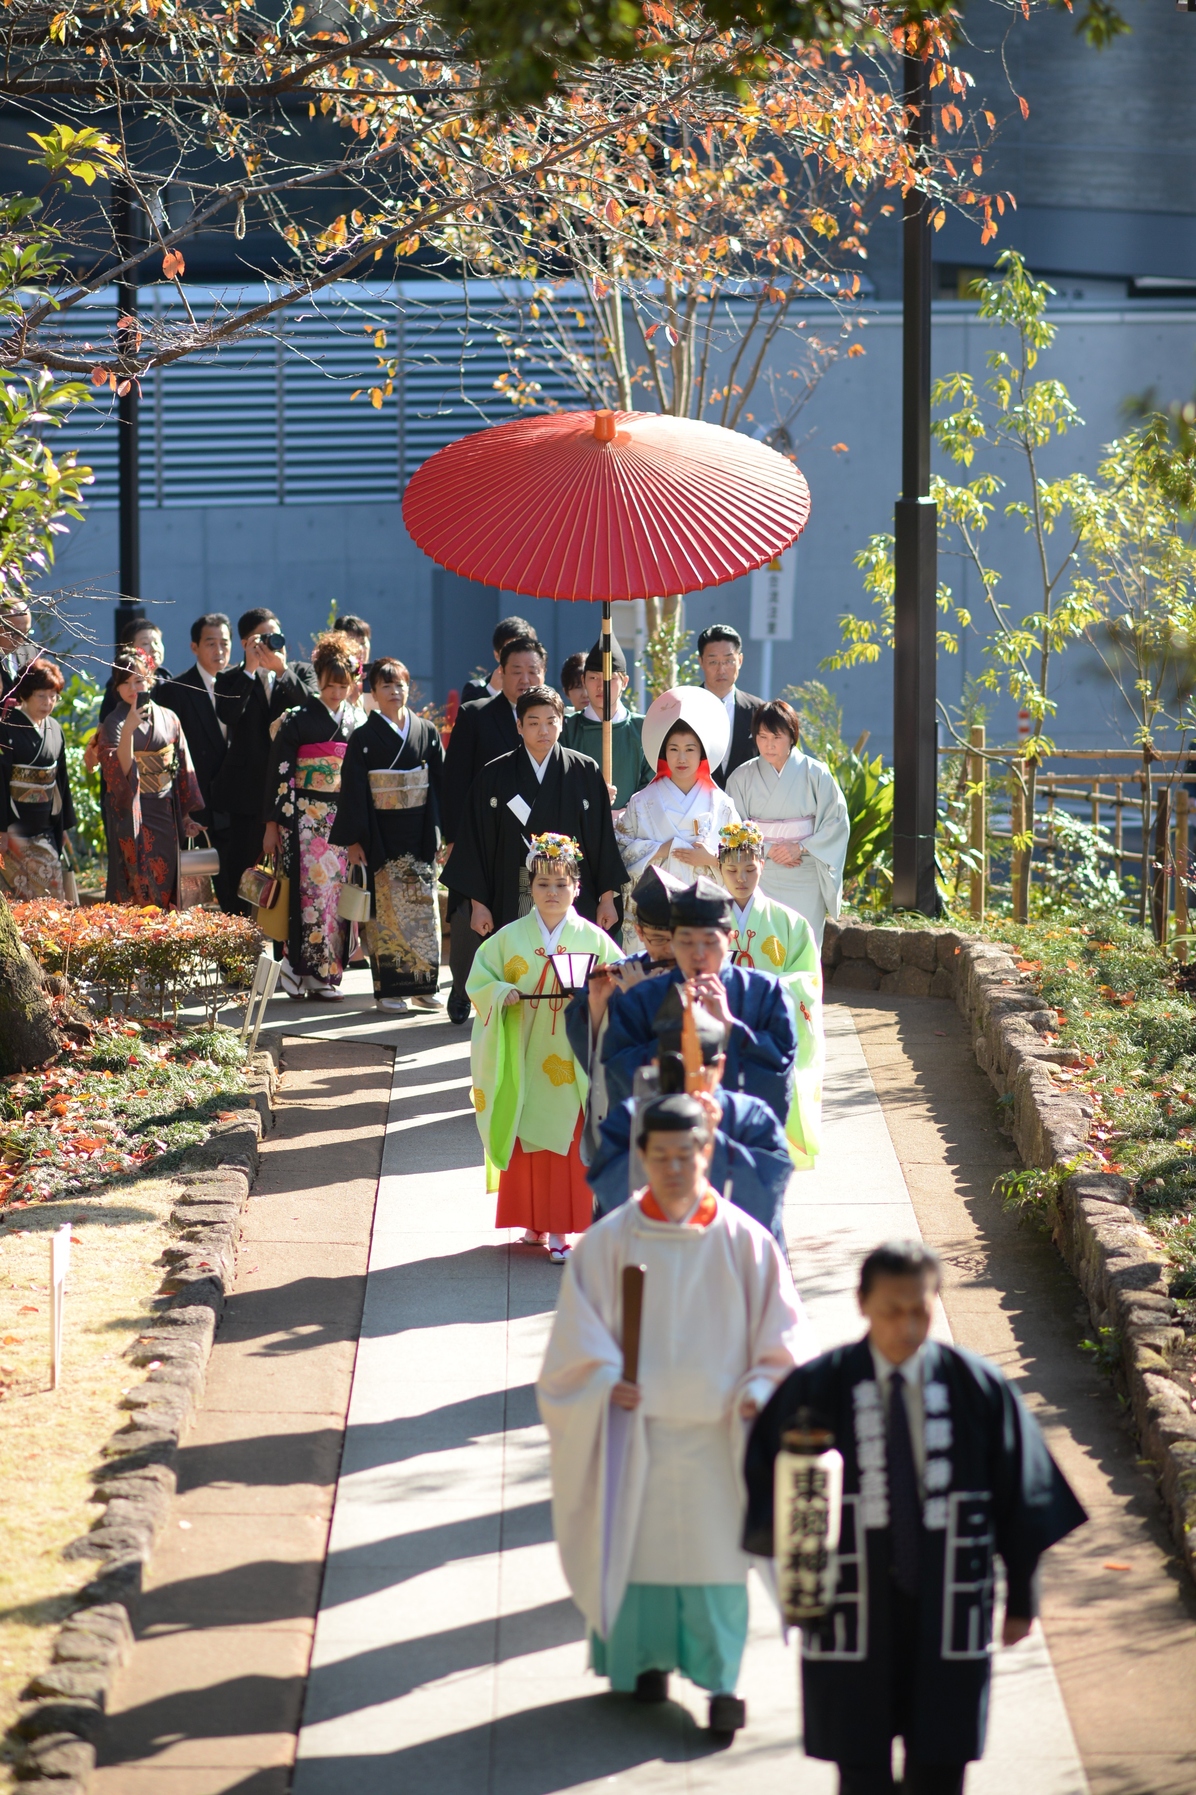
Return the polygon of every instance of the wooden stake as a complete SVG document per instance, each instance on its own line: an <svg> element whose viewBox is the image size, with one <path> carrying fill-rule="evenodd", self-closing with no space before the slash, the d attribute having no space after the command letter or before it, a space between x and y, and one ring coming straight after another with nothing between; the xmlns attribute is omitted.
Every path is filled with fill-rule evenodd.
<svg viewBox="0 0 1196 1795"><path fill-rule="evenodd" d="M629 1265L624 1267L622 1275L623 1322L623 1381L634 1385L638 1382L638 1373L645 1274L645 1267L641 1265Z"/></svg>
<svg viewBox="0 0 1196 1795"><path fill-rule="evenodd" d="M1176 786L1174 797L1174 936L1174 957L1178 960L1187 960L1187 807L1189 803L1186 786Z"/></svg>
<svg viewBox="0 0 1196 1795"><path fill-rule="evenodd" d="M1013 780L1011 826L1011 833L1015 838L1026 833L1026 798L1025 783L1027 775L1027 763L1022 760L1013 762ZM1026 850L1014 847L1011 859L1011 871L1013 891L1014 922L1024 923L1028 920L1026 912L1028 908L1025 890L1022 883L1021 872Z"/></svg>
<svg viewBox="0 0 1196 1795"><path fill-rule="evenodd" d="M612 775L612 642L611 601L607 599L603 601L601 637L603 685L602 770L603 778L607 785L613 784Z"/></svg>
<svg viewBox="0 0 1196 1795"><path fill-rule="evenodd" d="M970 876L970 915L975 919L983 919L985 911L986 862L985 857L986 835L986 763L984 754L986 738L985 726L972 725L970 733L969 782L971 788L969 846L974 856L978 856L978 864L973 866Z"/></svg>

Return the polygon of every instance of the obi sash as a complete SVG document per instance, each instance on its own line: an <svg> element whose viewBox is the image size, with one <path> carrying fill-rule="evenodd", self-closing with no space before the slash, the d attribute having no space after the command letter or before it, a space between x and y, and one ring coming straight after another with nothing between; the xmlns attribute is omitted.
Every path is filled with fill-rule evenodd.
<svg viewBox="0 0 1196 1795"><path fill-rule="evenodd" d="M376 811L388 811L420 808L426 805L429 785L428 767L424 765L414 769L400 770L369 770L368 777L372 801Z"/></svg>
<svg viewBox="0 0 1196 1795"><path fill-rule="evenodd" d="M806 840L814 831L816 818L812 816L800 816L794 818L778 820L770 820L752 819L763 835L766 842L800 842Z"/></svg>
<svg viewBox="0 0 1196 1795"><path fill-rule="evenodd" d="M334 795L339 793L341 781L341 766L347 747L346 742L327 742L316 744L305 744L298 747L295 779L296 789L318 794Z"/></svg>
<svg viewBox="0 0 1196 1795"><path fill-rule="evenodd" d="M55 766L13 765L10 778L10 799L16 804L33 807L50 807L52 815L58 815L62 808L61 794L57 781L57 770Z"/></svg>
<svg viewBox="0 0 1196 1795"><path fill-rule="evenodd" d="M173 742L159 749L134 751L134 757L138 770L139 787L144 794L158 796L168 794L173 787L177 764L177 750Z"/></svg>

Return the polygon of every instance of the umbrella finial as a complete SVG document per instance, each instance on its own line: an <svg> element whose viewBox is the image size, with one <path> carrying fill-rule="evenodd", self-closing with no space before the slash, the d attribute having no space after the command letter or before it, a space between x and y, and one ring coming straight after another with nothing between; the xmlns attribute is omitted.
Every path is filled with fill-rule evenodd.
<svg viewBox="0 0 1196 1795"><path fill-rule="evenodd" d="M607 409L600 409L594 411L594 420L593 433L595 439L604 442L614 441L616 433L615 416L614 411Z"/></svg>

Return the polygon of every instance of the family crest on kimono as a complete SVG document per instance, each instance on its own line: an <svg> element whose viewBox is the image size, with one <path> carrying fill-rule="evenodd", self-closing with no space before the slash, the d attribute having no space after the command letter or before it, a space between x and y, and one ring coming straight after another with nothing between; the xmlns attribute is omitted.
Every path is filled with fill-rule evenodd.
<svg viewBox="0 0 1196 1795"><path fill-rule="evenodd" d="M151 660L132 647L118 651L112 673L114 703L94 737L107 800L105 814L109 837L109 901L167 908L179 904L180 836L194 837L202 829L195 816L203 811L204 799L192 766L186 738L178 717L149 698L156 670Z"/></svg>
<svg viewBox="0 0 1196 1795"><path fill-rule="evenodd" d="M633 885L652 865L690 883L701 872L718 877L718 829L739 818L733 802L715 783L711 771L725 757L731 726L722 701L701 688L677 686L656 697L644 718L642 732L644 757L656 771L651 783L632 795L617 825L617 841Z"/></svg>
<svg viewBox="0 0 1196 1795"><path fill-rule="evenodd" d="M782 1383L754 1427L746 1461L749 1506L743 1544L750 1553L771 1556L792 1525L789 1517L774 1515L774 1467L786 1432L795 1425L829 1431L844 1462L836 1586L825 1615L801 1630L805 1753L839 1765L840 1795L893 1795L892 1741L901 1736L906 1750L903 1789L914 1795L962 1795L967 1763L983 1753L991 1676L995 1555L1003 1560L1008 1590L1002 1642L1012 1646L1029 1633L1037 1608L1036 1568L1041 1554L1087 1519L1016 1391L995 1366L973 1354L929 1338L941 1273L937 1257L919 1242L893 1242L872 1251L862 1263L858 1295L868 1334L805 1363Z"/></svg>
<svg viewBox="0 0 1196 1795"><path fill-rule="evenodd" d="M609 793L595 761L559 745L565 707L558 693L540 684L522 692L514 705L520 746L485 764L470 788L451 853L443 871L444 884L471 904L470 925L474 935L484 936L528 913L531 903L526 859L529 836L548 832L570 834L579 845L577 912L607 930L618 926L617 898L626 877L612 825Z"/></svg>
<svg viewBox="0 0 1196 1795"><path fill-rule="evenodd" d="M792 1005L798 1045L794 1071L794 1092L786 1127L794 1164L805 1169L812 1165L820 1149L822 1086L825 1056L822 1008L823 982L820 951L806 918L763 894L759 884L765 863L764 840L758 824L741 822L726 826L720 833L720 869L731 900L735 924L731 937L732 963L775 975L784 987Z"/></svg>
<svg viewBox="0 0 1196 1795"><path fill-rule="evenodd" d="M593 1224L571 1255L536 1393L550 1441L554 1530L567 1582L589 1629L591 1666L617 1690L649 1703L667 1700L669 1672L679 1671L708 1694L710 1731L726 1739L746 1723L746 1707L735 1693L747 1631L747 1557L740 1544L744 1500L742 1464L748 1428L779 1382L812 1350L804 1315L786 1265L768 1231L714 1191L707 1175L714 1146L706 1110L695 1096L660 1096L644 1106L637 1137L648 1181L642 1193ZM624 1300L626 1268L643 1268L638 1354L633 1365Z"/></svg>
<svg viewBox="0 0 1196 1795"><path fill-rule="evenodd" d="M642 743L643 718L629 711L623 701L629 683L625 653L612 634L611 641L612 676L611 683L611 781L616 788L611 802L616 813L622 810L635 792L647 785L653 775L644 755ZM602 764L603 710L603 655L600 641L584 658L582 671L583 705L566 718L561 740L564 746L584 754Z"/></svg>
<svg viewBox="0 0 1196 1795"><path fill-rule="evenodd" d="M275 721L267 775L263 844L266 854L281 854L281 870L288 883L288 933L279 976L284 990L294 998L340 999L345 950L345 926L338 916L339 890L348 877L348 855L330 840L338 806L343 762L359 716L350 698L360 676L359 646L350 636L332 631L318 638L311 660L319 691Z"/></svg>
<svg viewBox="0 0 1196 1795"><path fill-rule="evenodd" d="M674 985L655 1016L654 1027L659 1047L652 1061L635 1075L640 1093L611 1108L599 1126L599 1142L586 1171L594 1195L596 1215L610 1213L645 1183L645 1173L635 1142L637 1119L646 1103L656 1096L686 1092L699 1098L713 1132L713 1152L707 1175L712 1186L769 1231L784 1252L783 1205L794 1166L783 1126L766 1104L743 1092L729 1092L721 1085L726 1062L723 1026L698 1005L688 1005L689 1046L682 1009L682 987ZM701 1065L691 1062L696 1046Z"/></svg>
<svg viewBox="0 0 1196 1795"><path fill-rule="evenodd" d="M76 824L63 732L51 713L66 682L59 667L41 657L22 668L19 684L14 682L11 705L0 709L0 868L9 896L19 900L48 899L63 902L65 890L62 856L67 843L66 832Z"/></svg>
<svg viewBox="0 0 1196 1795"><path fill-rule="evenodd" d="M591 1222L592 1203L578 1151L588 1080L570 1048L563 1013L575 986L562 980L560 966L572 973L574 966L554 956L577 956L577 983L583 986L591 964L616 960L619 951L609 934L577 912L581 854L577 841L555 832L532 837L526 858L532 911L486 937L478 947L466 986L475 1011L471 1049L472 1098L486 1159L488 1189L498 1189L496 1228L523 1228L525 1245L548 1243L550 1255L559 1264L568 1252L567 1236L581 1233Z"/></svg>
<svg viewBox="0 0 1196 1795"><path fill-rule="evenodd" d="M827 917L839 915L851 826L843 793L828 766L799 750L800 719L788 703L780 699L759 706L752 723L757 755L729 774L726 787L740 818L758 823L768 852L760 882L763 894L806 917L820 951Z"/></svg>
<svg viewBox="0 0 1196 1795"><path fill-rule="evenodd" d="M404 1013L411 1002L422 1008L439 1008L436 995L440 961L440 922L435 864L440 842L439 807L444 752L438 729L409 710L410 675L403 662L385 656L371 664L367 677L374 704L364 724L354 731L343 760L337 813L328 838L334 847L345 847L350 865L364 868L372 896L372 918L361 928L379 1008Z"/></svg>
<svg viewBox="0 0 1196 1795"><path fill-rule="evenodd" d="M642 981L612 1000L603 1051L603 1066L612 1104L632 1095L635 1071L649 1062L656 1051L655 1019L672 987L685 982L689 996L723 1026L726 1045L725 1085L732 1091L745 1091L765 1102L784 1126L791 1108L797 1035L789 998L776 978L730 962L731 902L725 887L701 877L674 897L670 909L670 929L676 965L658 978Z"/></svg>

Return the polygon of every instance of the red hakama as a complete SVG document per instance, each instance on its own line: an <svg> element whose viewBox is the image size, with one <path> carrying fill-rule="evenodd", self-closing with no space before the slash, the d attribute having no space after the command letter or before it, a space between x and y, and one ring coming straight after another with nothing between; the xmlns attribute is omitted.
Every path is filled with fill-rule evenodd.
<svg viewBox="0 0 1196 1795"><path fill-rule="evenodd" d="M508 1167L499 1176L496 1222L497 1228L519 1228L540 1233L562 1235L584 1232L593 1217L593 1199L578 1152L583 1117L579 1115L567 1156L544 1149L527 1152L517 1138Z"/></svg>

